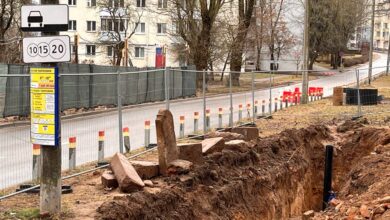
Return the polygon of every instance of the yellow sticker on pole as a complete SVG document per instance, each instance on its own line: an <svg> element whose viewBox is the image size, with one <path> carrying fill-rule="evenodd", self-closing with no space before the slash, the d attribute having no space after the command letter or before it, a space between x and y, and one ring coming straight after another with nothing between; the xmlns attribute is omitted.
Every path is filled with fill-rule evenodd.
<svg viewBox="0 0 390 220"><path fill-rule="evenodd" d="M30 87L31 107L31 140L33 144L48 145L55 146L58 141L56 131L56 123L58 120L59 115L58 108L58 103L56 91L56 68L31 68L31 83Z"/></svg>

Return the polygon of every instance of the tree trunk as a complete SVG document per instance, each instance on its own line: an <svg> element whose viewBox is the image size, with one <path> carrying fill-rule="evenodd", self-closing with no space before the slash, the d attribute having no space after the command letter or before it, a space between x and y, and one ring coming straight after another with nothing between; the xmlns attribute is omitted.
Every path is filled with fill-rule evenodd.
<svg viewBox="0 0 390 220"><path fill-rule="evenodd" d="M196 67L196 70L200 71L204 71L207 67L207 65L209 57L209 49L211 38L210 39L211 31L211 25L210 21L207 22L203 22L202 30L200 35L198 37L197 42L195 48L191 49L196 52L194 52L194 58L193 56L194 63ZM198 72L197 77L197 88L202 88L203 80L203 74Z"/></svg>

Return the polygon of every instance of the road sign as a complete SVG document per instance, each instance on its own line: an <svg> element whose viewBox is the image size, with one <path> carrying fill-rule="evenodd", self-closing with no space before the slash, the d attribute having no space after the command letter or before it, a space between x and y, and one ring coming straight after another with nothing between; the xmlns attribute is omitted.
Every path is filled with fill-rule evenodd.
<svg viewBox="0 0 390 220"><path fill-rule="evenodd" d="M26 63L45 63L64 62L68 62L71 60L70 41L69 36L55 36L51 37L43 37L23 38L23 61Z"/></svg>
<svg viewBox="0 0 390 220"><path fill-rule="evenodd" d="M68 5L27 5L21 7L21 30L27 32L49 32L66 31L68 30L69 10Z"/></svg>
<svg viewBox="0 0 390 220"><path fill-rule="evenodd" d="M58 124L59 120L58 93L58 68L31 68L31 86L30 90L31 104L31 140L32 144L52 146L58 146L59 128Z"/></svg>

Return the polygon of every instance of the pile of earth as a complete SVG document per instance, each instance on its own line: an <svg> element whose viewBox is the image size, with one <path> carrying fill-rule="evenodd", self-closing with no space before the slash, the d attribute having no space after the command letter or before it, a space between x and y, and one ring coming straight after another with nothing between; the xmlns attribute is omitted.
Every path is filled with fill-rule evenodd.
<svg viewBox="0 0 390 220"><path fill-rule="evenodd" d="M374 128L358 122L350 122L337 126L314 125L304 129L292 129L267 138L260 138L246 145L244 150L227 149L205 156L203 164L196 166L186 175L172 175L153 179L154 187L145 187L142 191L113 197L112 201L103 203L97 210L99 219L285 219L302 216L305 211L310 210L320 211L322 207L322 195L325 145L330 144L335 145L334 168L334 191L340 191L340 197L353 189L353 194L362 192L374 184L363 178L357 180L347 175L356 164L364 162L360 159L371 154L374 149L388 149L379 147L389 145L390 129ZM320 218L324 213L317 212L315 216ZM378 192L384 192L384 188L378 187ZM388 164L388 159L384 158Z"/></svg>

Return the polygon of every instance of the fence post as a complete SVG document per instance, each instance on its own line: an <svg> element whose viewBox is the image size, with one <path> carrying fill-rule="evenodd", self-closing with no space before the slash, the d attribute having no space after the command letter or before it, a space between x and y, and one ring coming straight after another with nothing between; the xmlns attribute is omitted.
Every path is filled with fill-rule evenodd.
<svg viewBox="0 0 390 220"><path fill-rule="evenodd" d="M129 129L130 128L126 127L124 128L123 129L123 136L124 142L125 152L128 153L131 151L130 138L130 134Z"/></svg>
<svg viewBox="0 0 390 220"><path fill-rule="evenodd" d="M76 165L76 137L70 137L69 140L69 170L71 170L75 169Z"/></svg>
<svg viewBox="0 0 390 220"><path fill-rule="evenodd" d="M269 81L269 88L270 86L269 91L269 115L272 116L272 88L273 82L272 84L273 79L272 81L273 69L270 74Z"/></svg>
<svg viewBox="0 0 390 220"><path fill-rule="evenodd" d="M202 87L203 93L203 129L204 135L207 131L206 112L206 72L204 69L202 73L203 77L202 76L203 80Z"/></svg>
<svg viewBox="0 0 390 220"><path fill-rule="evenodd" d="M34 180L38 180L40 179L41 161L41 146L36 144L33 144L33 162L32 179Z"/></svg>
<svg viewBox="0 0 390 220"><path fill-rule="evenodd" d="M194 112L194 132L195 134L198 130L199 115L199 112Z"/></svg>
<svg viewBox="0 0 390 220"><path fill-rule="evenodd" d="M99 164L103 164L104 162L104 146L105 132L103 131L99 131L98 148L98 167L99 165Z"/></svg>
<svg viewBox="0 0 390 220"><path fill-rule="evenodd" d="M166 105L166 109L169 110L170 106L170 91L169 93L170 87L169 89L170 80L169 75L170 69L169 67L165 67L164 74L165 72L164 76L165 86L165 97Z"/></svg>
<svg viewBox="0 0 390 220"><path fill-rule="evenodd" d="M255 107L255 73L256 72L252 71L252 108L253 106L252 111L252 123L255 124L256 117L255 114L256 114Z"/></svg>
<svg viewBox="0 0 390 220"><path fill-rule="evenodd" d="M360 90L360 72L357 68L355 71L356 72L357 86L356 85L357 89L357 97L358 95L357 99L358 103L357 113L357 117L361 117L362 115L361 103Z"/></svg>
<svg viewBox="0 0 390 220"><path fill-rule="evenodd" d="M220 108L218 110L218 128L222 128L223 126L223 121L222 123L223 115L223 110L224 109Z"/></svg>
<svg viewBox="0 0 390 220"><path fill-rule="evenodd" d="M295 104L296 107L298 104L298 95L296 93L294 96Z"/></svg>
<svg viewBox="0 0 390 220"><path fill-rule="evenodd" d="M233 127L233 113L234 115L233 108L233 103L232 86L232 76L230 71L229 76L229 90L230 106L229 111L230 109L229 120L229 127Z"/></svg>
<svg viewBox="0 0 390 220"><path fill-rule="evenodd" d="M144 130L145 130L145 134L144 139L145 148L148 148L150 144L150 122L151 121L147 120L144 125L145 125Z"/></svg>
<svg viewBox="0 0 390 220"><path fill-rule="evenodd" d="M179 138L184 138L185 134L184 135L185 131L184 130L185 116L180 116L179 122L180 126L179 125L180 129L179 127L180 131L179 134Z"/></svg>
<svg viewBox="0 0 390 220"><path fill-rule="evenodd" d="M119 141L119 152L122 153L123 153L123 135L122 128L123 130L122 111L122 105L121 88L121 77L119 70L117 73L117 98L118 116L118 123Z"/></svg>

